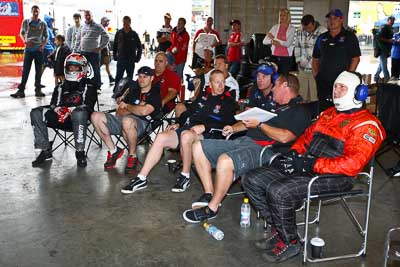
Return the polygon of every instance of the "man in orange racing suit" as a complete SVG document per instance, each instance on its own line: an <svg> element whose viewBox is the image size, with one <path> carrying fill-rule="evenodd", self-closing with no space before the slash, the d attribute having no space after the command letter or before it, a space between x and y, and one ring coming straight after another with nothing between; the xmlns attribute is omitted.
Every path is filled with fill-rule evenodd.
<svg viewBox="0 0 400 267"><path fill-rule="evenodd" d="M333 97L335 106L328 109L321 114L319 119L305 131L293 145L290 152L285 155L278 155L271 161L269 166L255 169L247 173L242 182L244 188L255 207L271 226L271 235L265 239L257 241L255 245L264 251L262 255L268 262L278 262L286 260L299 254L301 247L297 234L295 210L300 207L307 194L307 186L314 174L337 174L338 176L316 180L313 185L312 194L333 193L351 190L353 183L353 179L364 167L370 160L378 149L385 136L384 130L379 120L368 111L360 108L368 93L368 89L361 85L361 77L356 73L344 71L337 78L334 84Z"/></svg>

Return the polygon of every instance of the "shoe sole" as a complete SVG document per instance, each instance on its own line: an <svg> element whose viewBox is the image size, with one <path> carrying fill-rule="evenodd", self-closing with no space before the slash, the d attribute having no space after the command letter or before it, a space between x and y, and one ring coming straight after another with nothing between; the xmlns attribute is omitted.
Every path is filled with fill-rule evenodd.
<svg viewBox="0 0 400 267"><path fill-rule="evenodd" d="M147 185L146 185L144 186L143 186L139 188L133 189L132 191L128 190L121 189L121 193L124 194L131 194L133 193L147 188Z"/></svg>
<svg viewBox="0 0 400 267"><path fill-rule="evenodd" d="M186 215L187 212L194 210L195 209L189 209L185 211L184 211L182 215L185 221L191 223L201 223L201 221L194 221L188 218ZM215 216L207 219L207 220L211 220L216 218L217 216L216 214Z"/></svg>
<svg viewBox="0 0 400 267"><path fill-rule="evenodd" d="M208 206L209 203L207 202L193 202L192 205L192 209L196 209L201 208L207 206Z"/></svg>
<svg viewBox="0 0 400 267"><path fill-rule="evenodd" d="M186 187L182 188L184 189L172 188L171 191L177 193L185 192L191 185L191 183L189 182Z"/></svg>

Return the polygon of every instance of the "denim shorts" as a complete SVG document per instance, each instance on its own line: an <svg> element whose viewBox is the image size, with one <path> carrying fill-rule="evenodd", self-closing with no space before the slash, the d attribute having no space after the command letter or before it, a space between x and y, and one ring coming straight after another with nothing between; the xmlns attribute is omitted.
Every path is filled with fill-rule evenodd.
<svg viewBox="0 0 400 267"><path fill-rule="evenodd" d="M215 168L219 158L221 154L226 154L232 159L234 166L234 173L235 171L234 180L243 175L248 171L252 169L256 168L260 166L260 161L259 157L263 147L254 142L250 137L245 136L232 140L206 139L201 141L202 148L205 155L211 164L212 168ZM270 157L274 154L271 150L270 153L264 153L263 159L263 163L268 162Z"/></svg>
<svg viewBox="0 0 400 267"><path fill-rule="evenodd" d="M137 132L137 136L141 136L144 133L149 122L143 120L136 116L132 114L131 115L117 116L113 114L106 113L107 125L108 128L111 135L122 135L122 119L126 117L133 118L136 122Z"/></svg>

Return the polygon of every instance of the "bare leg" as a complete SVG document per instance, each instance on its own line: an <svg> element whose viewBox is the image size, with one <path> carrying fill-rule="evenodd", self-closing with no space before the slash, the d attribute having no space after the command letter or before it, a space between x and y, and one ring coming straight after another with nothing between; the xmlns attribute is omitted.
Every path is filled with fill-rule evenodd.
<svg viewBox="0 0 400 267"><path fill-rule="evenodd" d="M109 76L111 76L110 68L110 64L105 64L105 68L108 75Z"/></svg>
<svg viewBox="0 0 400 267"><path fill-rule="evenodd" d="M233 181L234 173L234 165L232 159L226 154L222 154L218 159L216 171L215 187L214 194L212 199L209 203L209 208L214 211L217 211L220 204L227 193Z"/></svg>
<svg viewBox="0 0 400 267"><path fill-rule="evenodd" d="M142 168L139 173L139 175L148 176L148 175L152 169L159 161L160 160L164 150L165 147L173 148L177 147L178 143L178 139L177 135L175 131L165 131L159 134L158 134L146 157L144 164Z"/></svg>
<svg viewBox="0 0 400 267"><path fill-rule="evenodd" d="M91 116L91 120L95 129L96 132L104 142L109 150L114 150L115 146L112 140L109 130L107 126L107 120L105 114L101 112L93 112Z"/></svg>
<svg viewBox="0 0 400 267"><path fill-rule="evenodd" d="M181 134L180 154L181 154L183 164L182 171L184 173L190 173L190 170L192 162L192 147L194 142L198 140L200 140L200 136L195 133L194 132L189 130L184 130Z"/></svg>
<svg viewBox="0 0 400 267"><path fill-rule="evenodd" d="M122 126L122 134L128 145L129 151L129 155L133 155L136 153L137 135L137 123L135 119L131 117L124 117L123 116L121 128Z"/></svg>
<svg viewBox="0 0 400 267"><path fill-rule="evenodd" d="M212 169L211 165L209 161L205 155L200 141L198 141L193 144L192 151L194 161L197 172L198 173L205 193L212 193L214 192L214 188L212 180Z"/></svg>

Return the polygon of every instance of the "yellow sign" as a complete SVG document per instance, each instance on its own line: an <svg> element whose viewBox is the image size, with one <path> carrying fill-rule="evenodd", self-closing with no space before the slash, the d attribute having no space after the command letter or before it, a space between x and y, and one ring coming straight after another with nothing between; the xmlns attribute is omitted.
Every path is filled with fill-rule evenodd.
<svg viewBox="0 0 400 267"><path fill-rule="evenodd" d="M0 36L0 43L5 44L17 43L16 42L16 37L14 36Z"/></svg>

